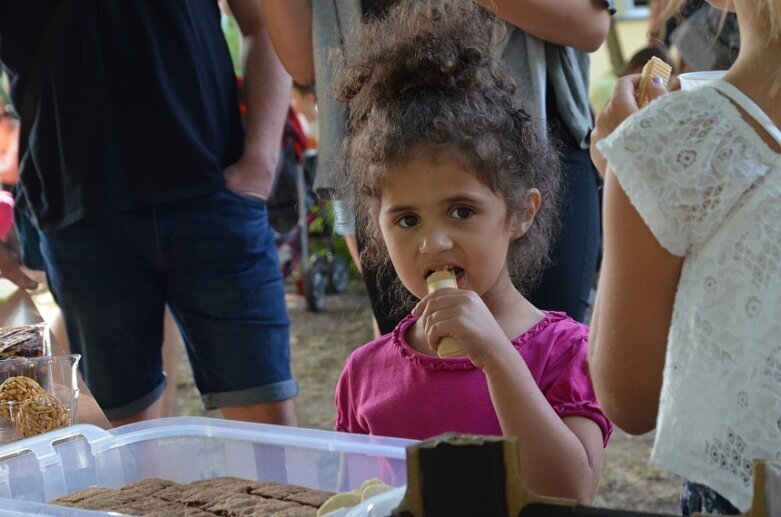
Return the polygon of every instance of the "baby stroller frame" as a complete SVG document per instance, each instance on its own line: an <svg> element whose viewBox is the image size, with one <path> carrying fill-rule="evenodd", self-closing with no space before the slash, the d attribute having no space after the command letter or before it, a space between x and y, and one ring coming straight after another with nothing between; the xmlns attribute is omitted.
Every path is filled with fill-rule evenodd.
<svg viewBox="0 0 781 517"><path fill-rule="evenodd" d="M331 224L325 220L319 235L328 238L326 250L310 255L310 238L319 236L310 234L310 224L316 218L315 207L320 211L326 207L325 202L319 200L312 189L317 165L317 152L313 150L303 151L303 135L294 116L288 116L283 137L283 146L274 186L268 200L269 216L270 223L277 233L278 251L285 245L288 257L280 258L283 274L287 277L298 268L299 274L296 284L298 293L304 296L309 310L319 312L325 308L326 294L339 293L347 289L349 281L349 268L347 260L336 253L333 245Z"/></svg>
<svg viewBox="0 0 781 517"><path fill-rule="evenodd" d="M298 222L302 256L308 258L300 262L301 273L304 283L303 289L308 309L315 312L323 311L325 305L326 293L340 293L346 290L349 282L349 270L347 260L335 253L332 237L332 229L330 224L325 223L322 233L328 236L328 248L326 252L312 255L309 254L310 222L311 210L307 209L306 203L298 203L299 218ZM297 180L296 184L298 199L307 199L307 177L304 166L299 165L297 169ZM304 158L305 163L316 163L316 151L306 151ZM313 171L317 165L311 165ZM323 202L319 202L319 206L323 207Z"/></svg>

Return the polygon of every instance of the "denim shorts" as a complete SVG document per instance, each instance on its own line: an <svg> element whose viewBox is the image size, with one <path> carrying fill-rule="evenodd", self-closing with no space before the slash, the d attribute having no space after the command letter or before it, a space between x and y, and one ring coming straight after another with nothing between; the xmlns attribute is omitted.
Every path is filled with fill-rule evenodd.
<svg viewBox="0 0 781 517"><path fill-rule="evenodd" d="M132 416L152 404L162 393L166 385L161 356L164 306L169 306L181 332L197 386L207 409L279 401L294 397L299 391L290 369L289 328L282 279L265 202L238 194L224 187L217 192L97 217L87 217L65 228L42 233L42 248L52 293L62 309L72 351L83 355L80 367L90 390L111 421Z"/></svg>

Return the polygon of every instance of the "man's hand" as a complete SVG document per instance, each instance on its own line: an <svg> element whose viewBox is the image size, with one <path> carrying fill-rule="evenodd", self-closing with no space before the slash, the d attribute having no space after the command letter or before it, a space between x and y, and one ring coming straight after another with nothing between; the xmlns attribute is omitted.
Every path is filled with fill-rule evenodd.
<svg viewBox="0 0 781 517"><path fill-rule="evenodd" d="M596 118L595 127L591 135L590 150L592 161L602 175L604 175L607 167L607 162L603 155L599 152L596 146L598 142L610 134L628 117L639 110L636 97L641 75L633 74L619 78L612 97ZM649 100L653 100L667 93L667 89L662 85L654 81L649 81L647 88Z"/></svg>
<svg viewBox="0 0 781 517"><path fill-rule="evenodd" d="M0 242L0 278L6 278L21 288L31 290L37 288L37 283L23 273L17 258L8 247Z"/></svg>
<svg viewBox="0 0 781 517"><path fill-rule="evenodd" d="M260 198L264 200L267 199L273 186L274 176L274 169L270 168L270 164L261 163L257 160L249 160L246 156L230 166L224 171L227 187L235 192L244 195Z"/></svg>

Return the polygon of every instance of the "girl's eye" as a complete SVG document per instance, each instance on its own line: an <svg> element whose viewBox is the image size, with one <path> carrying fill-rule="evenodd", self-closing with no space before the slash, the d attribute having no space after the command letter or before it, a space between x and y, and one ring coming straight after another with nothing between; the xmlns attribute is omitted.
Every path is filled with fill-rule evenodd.
<svg viewBox="0 0 781 517"><path fill-rule="evenodd" d="M397 224L403 228L410 228L418 224L418 217L411 215L405 215L399 219Z"/></svg>
<svg viewBox="0 0 781 517"><path fill-rule="evenodd" d="M466 207L458 207L451 212L451 216L457 219L467 219L475 213L473 209Z"/></svg>

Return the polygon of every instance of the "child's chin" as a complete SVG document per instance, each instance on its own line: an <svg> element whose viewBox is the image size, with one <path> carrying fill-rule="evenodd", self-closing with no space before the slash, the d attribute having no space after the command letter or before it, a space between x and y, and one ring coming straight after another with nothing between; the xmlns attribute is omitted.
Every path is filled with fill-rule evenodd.
<svg viewBox="0 0 781 517"><path fill-rule="evenodd" d="M427 286L424 285L422 288L416 286L412 289L405 284L405 287L409 293L411 293L416 299L416 303L426 296L428 292Z"/></svg>

